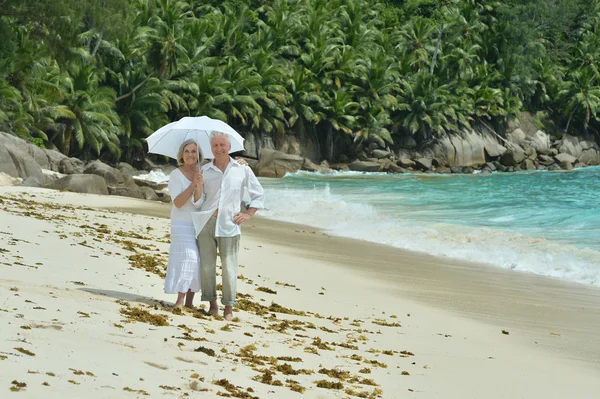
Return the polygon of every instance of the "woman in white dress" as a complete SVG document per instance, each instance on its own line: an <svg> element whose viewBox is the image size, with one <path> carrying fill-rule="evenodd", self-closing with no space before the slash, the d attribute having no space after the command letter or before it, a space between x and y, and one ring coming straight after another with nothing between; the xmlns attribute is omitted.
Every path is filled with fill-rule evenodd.
<svg viewBox="0 0 600 399"><path fill-rule="evenodd" d="M175 305L191 308L194 296L200 289L200 272L199 257L191 214L196 210L192 203L194 190L202 190L202 175L199 171L203 156L195 140L186 140L180 147L177 158L179 167L170 173L168 188L172 199L171 220L171 241L167 271L164 289L165 293L172 294L177 293L178 295Z"/></svg>

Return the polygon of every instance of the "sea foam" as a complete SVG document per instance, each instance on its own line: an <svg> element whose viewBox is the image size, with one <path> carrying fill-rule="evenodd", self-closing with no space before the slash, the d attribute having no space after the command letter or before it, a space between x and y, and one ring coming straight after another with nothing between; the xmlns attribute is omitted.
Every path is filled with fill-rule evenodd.
<svg viewBox="0 0 600 399"><path fill-rule="evenodd" d="M263 180L266 190L266 209L259 214L268 218L313 226L333 235L348 237L430 254L486 264L586 284L600 285L600 252L594 249L577 247L567 242L529 235L509 229L497 228L516 221L519 217L507 215L490 218L487 226L442 222L427 219L427 211L421 218L418 208L412 207L409 214L402 204L392 208L389 201L377 197L377 190L366 188L356 192L347 188L337 195L331 187L332 181L331 175L326 186L300 188L296 183L287 188L285 183ZM469 217L473 219L480 218L479 225L487 213L472 209ZM398 204L402 203L402 197L398 196ZM302 176L309 179L320 176ZM348 176L355 180L360 176Z"/></svg>

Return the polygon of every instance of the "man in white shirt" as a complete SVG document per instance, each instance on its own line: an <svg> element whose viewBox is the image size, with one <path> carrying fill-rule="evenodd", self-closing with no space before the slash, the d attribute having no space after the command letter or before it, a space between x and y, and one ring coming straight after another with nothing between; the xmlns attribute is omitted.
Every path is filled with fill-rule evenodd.
<svg viewBox="0 0 600 399"><path fill-rule="evenodd" d="M210 313L218 314L216 286L216 265L217 249L219 250L222 266L222 303L225 307L224 318L229 321L233 318L233 308L236 304L238 257L241 230L240 225L250 219L258 209L263 209L264 191L251 169L236 162L229 156L231 145L227 134L219 132L213 132L210 139L214 160L203 166L200 179L203 190L195 190L194 203L197 207L201 203L201 213L208 214L207 218L197 237L200 260L202 301L210 301ZM247 212L241 212L241 206L245 191L251 199Z"/></svg>

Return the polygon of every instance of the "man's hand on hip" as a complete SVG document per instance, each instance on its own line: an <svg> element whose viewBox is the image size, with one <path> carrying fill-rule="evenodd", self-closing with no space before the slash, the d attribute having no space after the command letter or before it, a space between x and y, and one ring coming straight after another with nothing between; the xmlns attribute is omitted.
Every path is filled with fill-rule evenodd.
<svg viewBox="0 0 600 399"><path fill-rule="evenodd" d="M240 212L235 214L233 220L236 225L240 225L245 222L251 219L252 217L252 215L245 213Z"/></svg>

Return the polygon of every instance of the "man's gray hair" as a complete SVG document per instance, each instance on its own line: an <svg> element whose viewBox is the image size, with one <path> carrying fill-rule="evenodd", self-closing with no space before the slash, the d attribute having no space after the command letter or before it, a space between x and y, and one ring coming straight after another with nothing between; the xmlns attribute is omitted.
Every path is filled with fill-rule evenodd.
<svg viewBox="0 0 600 399"><path fill-rule="evenodd" d="M229 134L223 132L217 131L213 131L210 136L210 142L212 143L213 138L220 137L225 137L228 143L231 144Z"/></svg>
<svg viewBox="0 0 600 399"><path fill-rule="evenodd" d="M197 149L198 153L198 163L202 165L204 158L201 150L200 147L194 139L189 139L185 141L180 145L177 155L177 162L179 166L183 165L184 164L183 159L183 155L184 149L187 145L192 144L196 144Z"/></svg>

